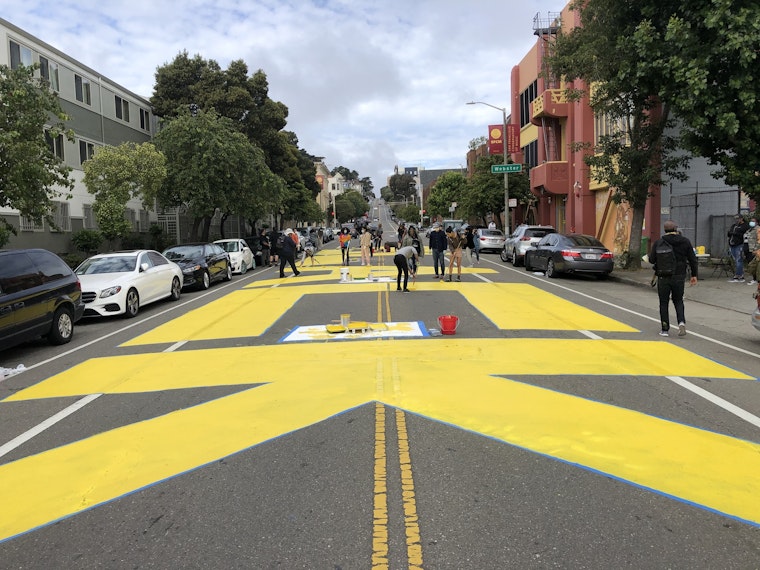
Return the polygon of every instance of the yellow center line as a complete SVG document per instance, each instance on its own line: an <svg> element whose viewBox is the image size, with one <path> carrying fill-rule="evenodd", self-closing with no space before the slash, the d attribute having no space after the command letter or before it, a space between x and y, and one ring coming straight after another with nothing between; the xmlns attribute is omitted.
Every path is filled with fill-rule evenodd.
<svg viewBox="0 0 760 570"><path fill-rule="evenodd" d="M388 521L387 488L386 445L385 426L385 408L383 404L375 403L375 443L374 466L373 539L372 569L383 570L389 568L388 557Z"/></svg>
<svg viewBox="0 0 760 570"><path fill-rule="evenodd" d="M396 409L396 422L398 438L398 445L402 492L402 497L406 537L408 568L417 570L421 570L423 562L422 549L416 504L416 499L409 447L408 434L405 419L405 415L402 410Z"/></svg>

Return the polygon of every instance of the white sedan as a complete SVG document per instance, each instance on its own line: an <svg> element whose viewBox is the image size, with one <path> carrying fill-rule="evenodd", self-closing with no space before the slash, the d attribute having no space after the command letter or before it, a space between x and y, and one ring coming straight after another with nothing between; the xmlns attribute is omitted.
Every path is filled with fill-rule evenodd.
<svg viewBox="0 0 760 570"><path fill-rule="evenodd" d="M136 316L140 307L167 297L174 301L179 300L183 282L183 273L178 265L168 260L160 253L150 250L136 250L95 255L82 262L75 270L81 284L83 301L85 306L85 316L103 316L123 314L128 318Z"/></svg>
<svg viewBox="0 0 760 570"><path fill-rule="evenodd" d="M225 251L229 253L233 273L245 274L248 269L255 269L255 256L244 239L223 239L214 241L214 243L221 246Z"/></svg>

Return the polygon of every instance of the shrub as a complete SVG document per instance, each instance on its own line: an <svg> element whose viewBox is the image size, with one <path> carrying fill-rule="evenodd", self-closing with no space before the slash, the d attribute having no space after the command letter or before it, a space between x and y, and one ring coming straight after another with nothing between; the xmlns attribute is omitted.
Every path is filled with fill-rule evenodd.
<svg viewBox="0 0 760 570"><path fill-rule="evenodd" d="M103 236L99 231L86 229L76 232L72 236L71 241L78 251L82 251L90 255L97 252L103 240Z"/></svg>

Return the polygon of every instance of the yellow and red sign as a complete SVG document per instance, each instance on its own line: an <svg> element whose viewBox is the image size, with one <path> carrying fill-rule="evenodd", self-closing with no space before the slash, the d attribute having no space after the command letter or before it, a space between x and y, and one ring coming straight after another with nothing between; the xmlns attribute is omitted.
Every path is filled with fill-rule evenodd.
<svg viewBox="0 0 760 570"><path fill-rule="evenodd" d="M503 154L503 125L489 125L488 130L488 146L489 154Z"/></svg>

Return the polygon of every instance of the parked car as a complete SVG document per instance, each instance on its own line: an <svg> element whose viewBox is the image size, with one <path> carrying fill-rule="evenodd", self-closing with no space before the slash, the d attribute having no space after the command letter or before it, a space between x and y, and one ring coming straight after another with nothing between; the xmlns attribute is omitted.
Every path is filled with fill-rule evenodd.
<svg viewBox="0 0 760 570"><path fill-rule="evenodd" d="M105 316L123 314L127 319L137 315L140 307L165 298L175 301L179 299L183 281L182 269L175 263L171 262L158 252L150 250L135 250L94 255L83 262L74 270L82 284L82 296L85 307L85 316Z"/></svg>
<svg viewBox="0 0 760 570"><path fill-rule="evenodd" d="M504 249L505 237L501 230L480 228L476 230L474 238L480 242L480 251L495 251L499 252Z"/></svg>
<svg viewBox="0 0 760 570"><path fill-rule="evenodd" d="M547 234L556 232L556 229L551 226L520 224L506 240L500 255L502 261L507 262L509 259L515 267L519 266L523 261L526 252L531 248L532 244L537 243Z"/></svg>
<svg viewBox="0 0 760 570"><path fill-rule="evenodd" d="M594 274L600 278L606 278L613 270L613 253L593 236L578 234L560 234L555 232L545 236L525 254L525 269L529 271L545 271L547 277L556 277L561 273L589 273Z"/></svg>
<svg viewBox="0 0 760 570"><path fill-rule="evenodd" d="M235 273L245 274L250 269L255 269L256 265L255 255L244 239L237 238L218 240L212 242L221 246L229 255L232 266L232 272Z"/></svg>
<svg viewBox="0 0 760 570"><path fill-rule="evenodd" d="M191 243L173 246L165 250L163 254L167 259L176 263L182 268L184 283L183 287L193 287L203 290L208 289L211 283L218 281L229 281L232 277L232 268L229 254L217 244L207 243Z"/></svg>
<svg viewBox="0 0 760 570"><path fill-rule="evenodd" d="M81 296L81 285L76 275L57 255L42 249L0 250L0 351L44 335L51 344L66 344L73 338L74 324L85 314Z"/></svg>
<svg viewBox="0 0 760 570"><path fill-rule="evenodd" d="M332 229L333 228L324 228L323 233L323 242L327 243L328 242L332 241L335 239L335 235Z"/></svg>

